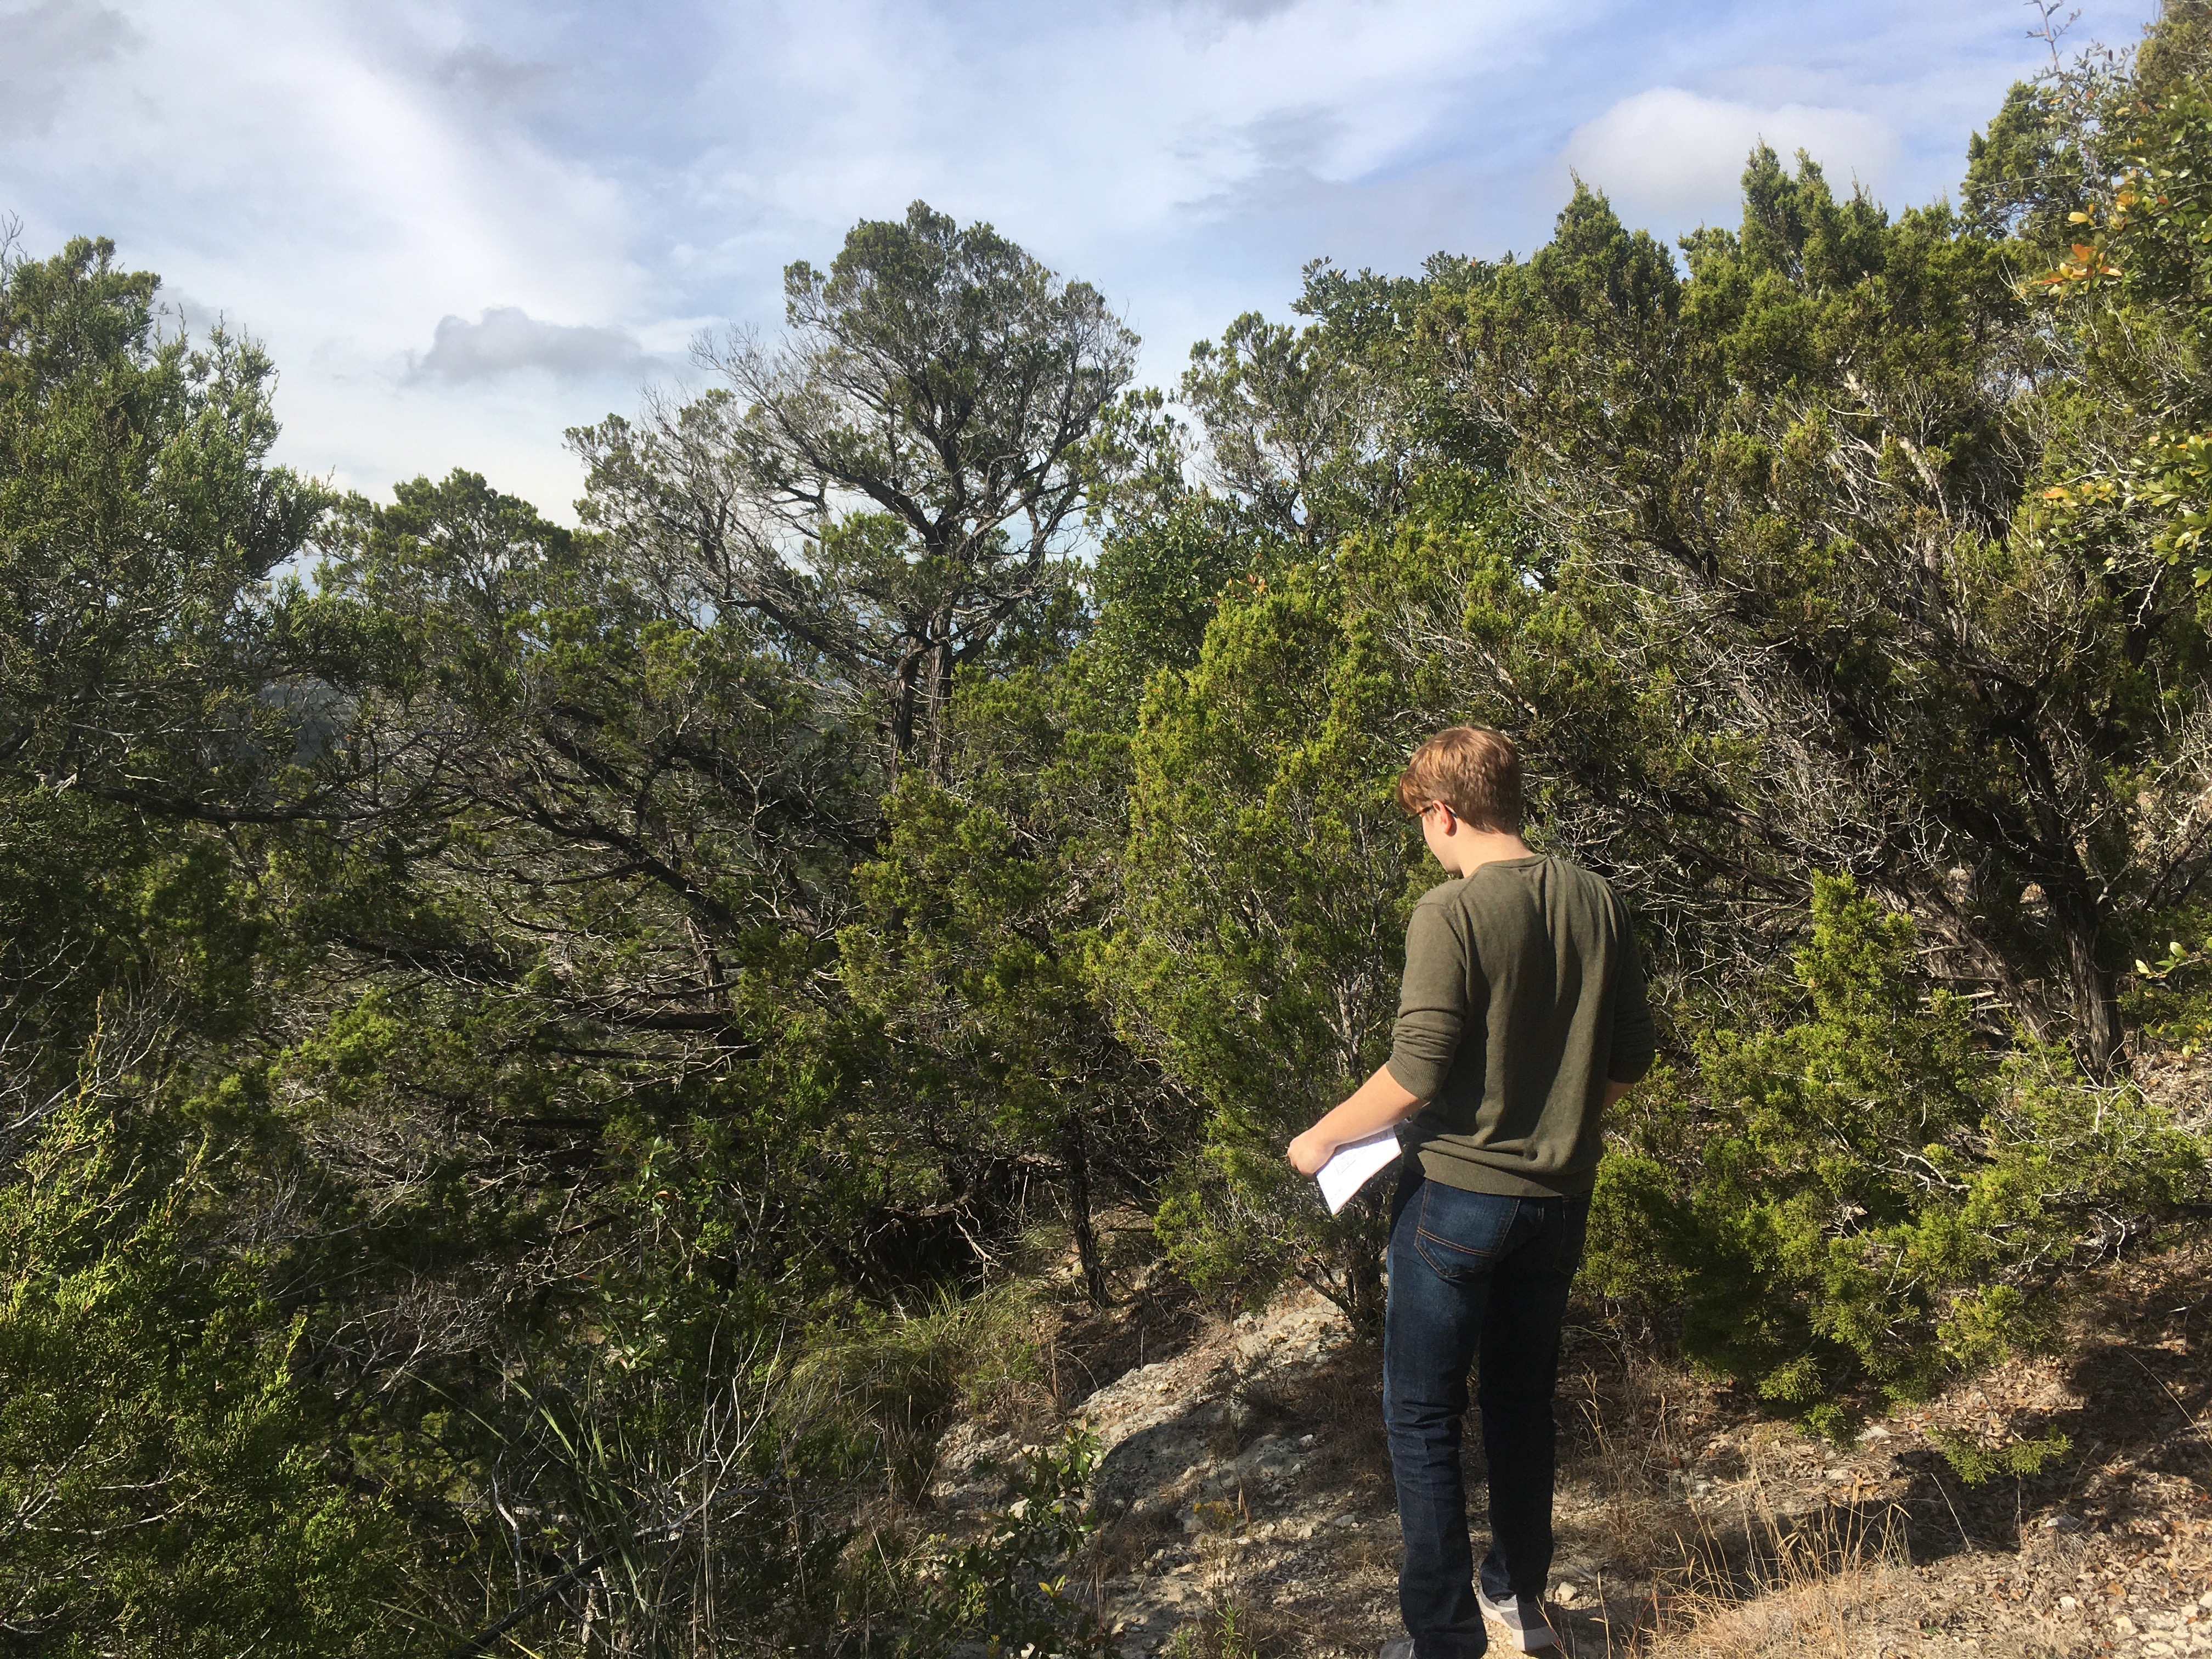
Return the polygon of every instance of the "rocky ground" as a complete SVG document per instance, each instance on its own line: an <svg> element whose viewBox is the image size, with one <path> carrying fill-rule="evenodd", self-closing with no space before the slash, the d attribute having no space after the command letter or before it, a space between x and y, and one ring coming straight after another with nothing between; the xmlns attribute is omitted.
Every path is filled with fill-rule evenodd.
<svg viewBox="0 0 2212 1659"><path fill-rule="evenodd" d="M1559 1562L1550 1598L1570 1655L1820 1655L1869 1659L1960 1652L2036 1659L2212 1653L2212 1247L2200 1246L2096 1270L2080 1317L2051 1344L1924 1407L1896 1411L1846 1449L1805 1435L1578 1310L1564 1364ZM1398 1534L1380 1418L1378 1359L1326 1302L1303 1292L1229 1322L1207 1320L1155 1274L1108 1314L1054 1322L1045 1340L1054 1397L1103 1443L1091 1589L1121 1653L1221 1659L1366 1655L1395 1633ZM1036 1419L958 1425L945 1437L929 1500L946 1519L988 1512L1006 1497L1001 1479L978 1471L1051 1425ZM1930 1442L1938 1434L1996 1446L2055 1431L2068 1435L2073 1449L2039 1475L1964 1485ZM1468 1473L1480 1491L1479 1437L1468 1435Z"/></svg>

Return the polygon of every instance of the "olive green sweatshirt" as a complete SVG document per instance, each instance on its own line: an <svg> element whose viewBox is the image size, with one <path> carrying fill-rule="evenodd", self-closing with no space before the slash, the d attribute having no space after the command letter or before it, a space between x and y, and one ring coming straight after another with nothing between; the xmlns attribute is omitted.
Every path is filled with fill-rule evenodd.
<svg viewBox="0 0 2212 1659"><path fill-rule="evenodd" d="M1642 965L1624 906L1602 878L1559 857L1535 855L1488 863L1425 894L1409 923L1401 1004L1388 1070L1402 1086L1424 1102L1401 1130L1401 1141L1431 1179L1464 1189L1517 1196L1576 1195L1591 1189L1601 1152L1601 1121L1607 1081L1634 1082L1648 1070L1656 1051Z"/></svg>

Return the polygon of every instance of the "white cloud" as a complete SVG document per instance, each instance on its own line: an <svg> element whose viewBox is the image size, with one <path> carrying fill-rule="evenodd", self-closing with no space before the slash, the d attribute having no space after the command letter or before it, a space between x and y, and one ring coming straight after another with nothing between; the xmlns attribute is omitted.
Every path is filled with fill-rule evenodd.
<svg viewBox="0 0 2212 1659"><path fill-rule="evenodd" d="M750 28L721 70L732 106L794 117L788 125L758 120L727 183L771 208L815 213L831 202L896 211L918 182L1024 213L1018 236L1066 231L1109 241L1162 227L1286 163L1328 181L1352 179L1432 143L1469 82L1495 82L1542 62L1549 46L1604 7L1600 0L1366 1L1231 8L1226 27L1190 28L1188 8L1097 7L1053 26L1000 32L976 29L973 15L883 0L817 0L781 13L777 54L765 64L763 30ZM841 119L816 114L823 97L834 97Z"/></svg>
<svg viewBox="0 0 2212 1659"><path fill-rule="evenodd" d="M1489 254L1537 243L1564 196L1566 155L1635 216L1734 220L1735 180L1753 139L1814 150L1833 176L1922 201L1957 179L1966 137L2041 49L2021 38L2018 0L1869 0L1850 9L1701 0L1658 9L1620 0L1097 0L1082 7L1012 0L638 0L623 8L459 0L0 0L0 214L20 213L33 252L78 233L114 235L124 258L266 342L279 363L286 461L362 489L465 465L557 513L580 481L559 433L631 402L622 379L665 372L696 330L781 322L782 265L831 258L854 219L897 217L917 196L964 222L982 219L1125 307L1147 342L1141 374L1171 382L1192 340L1252 307L1281 312L1310 257L1405 271L1436 249ZM2084 35L2126 40L2156 0L2085 0Z"/></svg>
<svg viewBox="0 0 2212 1659"><path fill-rule="evenodd" d="M1731 222L1747 156L1762 142L1788 160L1802 149L1820 163L1839 193L1856 180L1877 192L1899 152L1898 137L1884 122L1857 110L1792 103L1765 108L1665 86L1626 97L1573 131L1565 147L1564 160L1587 183L1606 192L1623 217L1635 223L1654 219L1668 228L1688 228L1697 217Z"/></svg>
<svg viewBox="0 0 2212 1659"><path fill-rule="evenodd" d="M40 0L40 4L0 11L0 131L43 131L60 110L73 84L87 71L117 57L133 36L132 27L120 12L82 0Z"/></svg>
<svg viewBox="0 0 2212 1659"><path fill-rule="evenodd" d="M656 321L632 249L631 204L595 166L538 144L507 112L544 89L535 61L473 47L444 16L332 1L231 0L220 7L125 0L130 38L71 78L41 131L0 154L0 203L23 214L33 248L80 232L115 235L123 260L148 268L269 346L283 375L277 398L284 458L308 472L369 490L415 473L507 462L502 483L558 509L575 491L576 466L560 447L562 429L630 403L644 360L627 329ZM520 377L536 393L519 402L494 393L532 354L553 376ZM587 326L564 334L545 317Z"/></svg>
<svg viewBox="0 0 2212 1659"><path fill-rule="evenodd" d="M562 325L532 319L521 307L488 307L474 324L453 314L440 319L430 351L425 354L409 353L409 381L436 380L456 386L532 370L543 370L563 380L600 378L613 373L635 378L645 364L645 355L636 337L626 330L581 325Z"/></svg>
<svg viewBox="0 0 2212 1659"><path fill-rule="evenodd" d="M1170 382L1184 365L1192 336L1295 293L1298 265L1316 255L1401 266L1454 240L1426 205L1408 216L1397 191L1359 210L1356 199L1377 173L1419 173L1443 150L1495 155L1537 141L1513 126L1474 135L1470 92L1538 85L1544 62L1617 0L1293 0L1285 3L1162 0L1022 10L894 0L797 0L728 13L689 111L706 141L684 159L680 175L688 230L724 227L720 240L686 240L684 254L694 285L721 279L720 302L736 316L773 325L782 309L771 273L793 257L825 261L856 217L897 217L917 196L963 221L987 219L1050 264L1126 303L1146 343L1142 374ZM1326 200L1331 242L1316 246L1304 203Z"/></svg>

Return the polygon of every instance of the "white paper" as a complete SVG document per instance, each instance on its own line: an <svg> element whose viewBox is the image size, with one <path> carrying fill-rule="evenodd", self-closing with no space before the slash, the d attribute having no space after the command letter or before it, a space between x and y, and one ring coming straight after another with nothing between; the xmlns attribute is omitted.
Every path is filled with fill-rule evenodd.
<svg viewBox="0 0 2212 1659"><path fill-rule="evenodd" d="M1395 1128L1381 1129L1362 1139L1340 1145L1315 1176L1331 1214L1336 1214L1369 1179L1398 1158L1401 1151Z"/></svg>

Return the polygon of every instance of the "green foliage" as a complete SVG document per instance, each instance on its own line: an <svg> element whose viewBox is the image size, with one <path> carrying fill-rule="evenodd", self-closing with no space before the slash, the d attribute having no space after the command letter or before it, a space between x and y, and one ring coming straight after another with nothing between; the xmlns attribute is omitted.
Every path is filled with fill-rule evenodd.
<svg viewBox="0 0 2212 1659"><path fill-rule="evenodd" d="M1395 964L1419 848L1389 793L1406 748L1394 725L1404 698L1370 618L1347 613L1338 580L1314 567L1291 566L1273 586L1261 577L1225 600L1192 671L1154 681L1135 741L1130 831L1123 871L1130 924L1102 962L1124 1030L1205 1103L1207 1122L1185 1193L1162 1210L1159 1226L1171 1255L1199 1283L1259 1295L1285 1271L1303 1275L1365 1324L1379 1319L1379 1216L1370 1202L1329 1219L1281 1156L1282 1144L1382 1060L1396 1005Z"/></svg>
<svg viewBox="0 0 2212 1659"><path fill-rule="evenodd" d="M2051 481L2040 495L2051 535L2103 553L2107 571L2138 585L2158 579L2157 564L2180 565L2191 574L2201 615L2212 572L2212 466L2203 428L2212 420L2212 380L2208 380L2206 309L2212 270L2205 252L2212 206L2203 177L2203 158L2212 150L2212 102L2201 74L2174 76L2152 96L2113 94L2098 137L2110 173L2068 214L2067 233L2037 279L2055 324L2075 348L2086 374L2079 411L2046 469ZM2203 24L2179 13L2166 34L2180 38ZM2168 58L2191 56L2177 38Z"/></svg>
<svg viewBox="0 0 2212 1659"><path fill-rule="evenodd" d="M1098 1444L1088 1431L1078 1429L1051 1447L1026 1449L1014 1484L1018 1495L981 1539L954 1547L935 1539L917 1552L915 1586L921 1600L898 1652L921 1657L949 1652L955 1643L979 1643L991 1659L1030 1654L1040 1659L1072 1659L1107 1650L1107 1639L1094 1614L1070 1590L1071 1569L1097 1525L1083 1494L1098 1459Z"/></svg>
<svg viewBox="0 0 2212 1659"><path fill-rule="evenodd" d="M850 1320L815 1333L790 1370L790 1388L824 1419L840 1422L864 1449L866 1463L885 1470L894 1488L910 1501L918 1498L936 1471L938 1438L955 1411L985 1413L1009 1395L1039 1381L1034 1293L1018 1283L964 1298L944 1291L918 1312L859 1309Z"/></svg>
<svg viewBox="0 0 2212 1659"><path fill-rule="evenodd" d="M1261 1659L1261 1650L1249 1636L1245 1613L1233 1600L1203 1618L1198 1624L1183 1624L1176 1631L1173 1647L1168 1650L1175 1659Z"/></svg>
<svg viewBox="0 0 2212 1659"><path fill-rule="evenodd" d="M1271 572L1277 565L1272 539L1237 522L1218 501L1195 497L1178 500L1154 517L1123 529L1103 545L1091 578L1097 614L1083 647L1080 673L1103 704L1099 724L1130 727L1152 673L1163 667L1189 669L1197 662L1207 625L1231 586Z"/></svg>
<svg viewBox="0 0 2212 1659"><path fill-rule="evenodd" d="M2133 980L2123 999L2123 1008L2133 1025L2147 1038L2191 1059L2212 1042L2212 977L2203 971L2212 958L2212 920L2201 907L2192 905L2177 913L2171 921L2172 931L2200 942L2193 947L2180 938L2169 939L2162 950L2152 950L2136 960Z"/></svg>
<svg viewBox="0 0 2212 1659"><path fill-rule="evenodd" d="M1892 1399L1922 1399L1950 1376L1993 1361L2038 1333L2037 1307L2096 1215L2155 1213L2203 1184L2208 1148L2131 1088L2090 1090L2062 1052L2024 1041L2010 1055L1991 1055L1973 1033L1964 1003L1915 971L1913 927L1841 878L1816 882L1809 938L1795 961L1801 1004L1788 1023L1745 1031L1715 1025L1697 1039L1695 1072L1656 1077L1631 1099L1622 1152L1605 1165L1593 1216L1592 1279L1601 1290L1680 1303L1686 1352L1824 1428L1869 1389Z"/></svg>
<svg viewBox="0 0 2212 1659"><path fill-rule="evenodd" d="M1303 329L1269 323L1255 312L1237 318L1218 342L1199 342L1181 384L1181 401L1198 416L1206 433L1206 469L1255 526L1310 553L1362 526L1384 522L1405 507L1408 479L1409 436L1397 428L1389 371L1399 367L1376 349L1378 333L1367 316L1360 327L1345 325L1352 309L1340 274L1314 266L1301 308L1328 314Z"/></svg>
<svg viewBox="0 0 2212 1659"><path fill-rule="evenodd" d="M874 1067L869 1087L900 1102L899 1114L915 1132L966 1151L955 1180L974 1189L1042 1173L1059 1189L1089 1295L1100 1306L1110 1299L1091 1214L1100 1164L1127 1184L1145 1177L1145 1140L1161 1128L1157 1078L1115 1034L1093 976L1100 924L1114 898L1127 763L1126 741L1100 722L1095 661L1042 672L1028 668L970 688L954 724L945 784L908 771L889 798L880 855L855 872L863 918L840 934L843 981L854 1002L892 1042Z"/></svg>
<svg viewBox="0 0 2212 1659"><path fill-rule="evenodd" d="M254 1260L224 1249L223 1146L198 1139L161 1097L155 1038L105 1034L88 1053L76 1085L50 1102L10 1183L0 1188L0 1259L8 1264L0 1313L0 1513L8 1517L0 1558L0 1616L26 1653L227 1656L245 1646L334 1655L410 1651L426 1613L407 1583L410 1552L391 1493L356 1483L340 1404L301 1374L304 1325L270 1302Z"/></svg>
<svg viewBox="0 0 2212 1659"><path fill-rule="evenodd" d="M1780 883L1802 896L1814 869L1850 868L1904 908L1933 919L1949 973L1995 983L2021 1023L2044 1032L2065 1023L2088 1070L2107 1074L2121 1053L2117 976L2125 943L2164 902L2190 853L2167 837L2130 833L2138 800L2190 787L2195 714L2167 689L2199 674L2203 641L2191 599L2144 558L2158 532L2146 523L2110 538L2050 535L2031 487L2044 452L2111 442L2097 340L2088 331L2053 340L2017 282L2025 257L1936 207L1891 217L1863 195L1839 201L1809 161L1791 173L1762 149L1747 171L1741 228L1703 230L1685 242L1687 276L1588 193L1569 204L1552 246L1438 296L1425 320L1439 369L1510 443L1516 501L1606 653L1637 665L1687 744L1712 745L1726 764L1622 775L1565 750L1562 768L1644 848L1677 842L1691 864L1670 901L1716 922L1717 907Z"/></svg>
<svg viewBox="0 0 2212 1659"><path fill-rule="evenodd" d="M31 782L176 813L224 818L271 813L307 786L293 764L301 708L267 689L325 665L317 617L295 590L266 591L263 579L301 547L325 498L318 489L265 461L277 433L269 399L275 368L258 347L218 331L198 350L157 331L154 275L117 269L112 243L78 239L49 261L0 261L0 748L11 793Z"/></svg>
<svg viewBox="0 0 2212 1659"><path fill-rule="evenodd" d="M514 1584L513 1608L504 1620L466 1622L511 1632L538 1650L588 1652L591 1642L570 1642L580 1621L635 1651L678 1651L704 1620L726 1620L753 1652L783 1651L829 1616L836 1584L836 1561L851 1531L811 1498L833 1479L841 1449L834 1431L776 1395L770 1346L737 1315L712 1324L722 1363L704 1364L650 1312L640 1318L609 1300L568 1351L550 1352L466 1414L435 1425L456 1471L489 1500L497 1539L473 1540L489 1581Z"/></svg>
<svg viewBox="0 0 2212 1659"><path fill-rule="evenodd" d="M1999 237L2009 234L2033 247L2057 255L2069 242L2067 216L2080 208L2093 181L2085 176L2095 163L2084 151L2084 135L2069 118L2063 90L2046 83L2014 83L1986 131L1973 134L1968 143L1968 168L1960 193L1966 212L1979 231Z"/></svg>
<svg viewBox="0 0 2212 1659"><path fill-rule="evenodd" d="M1137 340L1087 283L1064 281L986 223L965 227L917 200L901 221L859 222L826 274L800 260L784 272L790 349L773 354L735 336L714 360L729 382L679 409L655 408L641 427L615 417L569 436L592 470L586 520L645 550L656 568L726 621L758 617L788 651L867 686L894 769L921 744L931 773L941 780L954 678L1001 648L1001 631L1035 628L1060 611L1073 576L1071 542L1099 497L1095 446L1133 370Z"/></svg>
<svg viewBox="0 0 2212 1659"><path fill-rule="evenodd" d="M2070 1438L2060 1431L2032 1439L2021 1439L1993 1450L1944 1431L1933 1431L1929 1436L1951 1466L1968 1485L1979 1485L1999 1475L2033 1476L2061 1458L2071 1449Z"/></svg>

